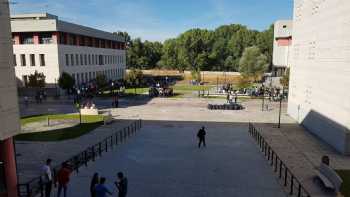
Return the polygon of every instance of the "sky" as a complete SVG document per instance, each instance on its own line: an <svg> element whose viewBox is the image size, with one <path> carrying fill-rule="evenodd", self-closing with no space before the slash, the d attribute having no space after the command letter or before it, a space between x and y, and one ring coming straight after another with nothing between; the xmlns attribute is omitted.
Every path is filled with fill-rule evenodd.
<svg viewBox="0 0 350 197"><path fill-rule="evenodd" d="M235 24L242 24L247 26L251 29L262 30L266 29L275 21L281 19L292 19L293 0L10 0L11 4L11 14L46 12L56 15L62 20L96 28L106 31L112 32L119 31L127 31L133 39L138 37L143 40L158 41L163 41L170 38L174 38L186 31L193 28L199 28L214 29L222 25Z"/></svg>

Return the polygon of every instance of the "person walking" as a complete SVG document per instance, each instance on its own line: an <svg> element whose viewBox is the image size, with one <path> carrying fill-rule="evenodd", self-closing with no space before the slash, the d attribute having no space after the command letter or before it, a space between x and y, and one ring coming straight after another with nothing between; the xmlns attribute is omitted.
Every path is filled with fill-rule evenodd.
<svg viewBox="0 0 350 197"><path fill-rule="evenodd" d="M205 138L206 134L205 128L204 126L198 131L197 136L199 140L198 147L199 148L201 148L202 143L203 144L205 148L206 146Z"/></svg>
<svg viewBox="0 0 350 197"><path fill-rule="evenodd" d="M70 176L73 170L68 164L69 163L64 162L63 164L62 162L62 166L61 168L58 172L55 183L55 186L58 181L58 190L57 197L59 197L61 196L62 188L63 190L63 196L66 197L67 197L67 189L70 178Z"/></svg>
<svg viewBox="0 0 350 197"><path fill-rule="evenodd" d="M108 195L106 194L112 195L112 191L111 193L110 190L105 186L106 178L103 177L102 176L98 185L96 185L95 190L96 197L105 197Z"/></svg>
<svg viewBox="0 0 350 197"><path fill-rule="evenodd" d="M118 172L117 177L118 179L116 183L115 181L115 184L118 190L118 197L126 197L128 188L128 181L127 179L122 172Z"/></svg>
<svg viewBox="0 0 350 197"><path fill-rule="evenodd" d="M44 176L44 185L45 197L50 197L52 188L53 181L52 180L52 174L51 167L52 159L47 159L46 163L42 168L42 169Z"/></svg>
<svg viewBox="0 0 350 197"><path fill-rule="evenodd" d="M99 177L98 173L94 173L93 177L90 184L90 191L91 197L96 197L96 193L95 188L96 186L99 182Z"/></svg>

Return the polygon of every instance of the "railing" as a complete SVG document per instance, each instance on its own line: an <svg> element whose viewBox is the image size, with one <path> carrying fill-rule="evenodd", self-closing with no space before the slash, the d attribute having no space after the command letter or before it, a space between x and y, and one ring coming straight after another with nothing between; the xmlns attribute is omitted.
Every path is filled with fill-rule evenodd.
<svg viewBox="0 0 350 197"><path fill-rule="evenodd" d="M288 192L290 196L305 197L311 197L311 196L301 183L294 175L284 162L283 162L277 154L271 147L260 133L254 126L253 124L249 123L249 132L251 136L255 139L264 155L267 159L269 163L273 168L274 172L278 174L278 178L281 180L282 184Z"/></svg>
<svg viewBox="0 0 350 197"><path fill-rule="evenodd" d="M69 159L67 161L78 174L79 172L79 168L83 166L87 166L89 161L95 161L96 158L102 156L103 153L111 150L119 144L125 142L127 138L131 137L132 135L136 134L137 130L141 129L142 125L142 121L140 120L135 121L127 127L116 132L112 135L106 138L102 141L90 147ZM39 176L26 183L18 184L18 197L32 197L37 196L44 197L44 187L43 176ZM56 175L56 171L57 173L61 166L57 166L52 169L54 178Z"/></svg>

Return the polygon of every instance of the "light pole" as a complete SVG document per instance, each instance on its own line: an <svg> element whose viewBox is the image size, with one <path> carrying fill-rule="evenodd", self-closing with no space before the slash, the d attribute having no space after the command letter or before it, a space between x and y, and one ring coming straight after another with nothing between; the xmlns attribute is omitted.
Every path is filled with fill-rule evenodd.
<svg viewBox="0 0 350 197"><path fill-rule="evenodd" d="M264 111L265 99L265 88L263 83L262 85L262 111Z"/></svg>
<svg viewBox="0 0 350 197"><path fill-rule="evenodd" d="M281 120L282 106L283 94L280 94L279 105L279 115L278 124L278 128L281 128Z"/></svg>

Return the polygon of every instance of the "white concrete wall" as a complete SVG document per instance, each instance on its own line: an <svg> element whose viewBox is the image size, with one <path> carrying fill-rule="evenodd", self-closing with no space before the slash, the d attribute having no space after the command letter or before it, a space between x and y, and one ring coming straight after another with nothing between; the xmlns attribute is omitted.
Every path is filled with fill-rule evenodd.
<svg viewBox="0 0 350 197"><path fill-rule="evenodd" d="M17 134L20 132L19 123L19 113L17 95L16 83L15 76L15 72L13 67L12 56L12 46L10 29L9 12L7 1L0 0L0 60L0 123L1 127L0 132L0 140L4 140Z"/></svg>
<svg viewBox="0 0 350 197"><path fill-rule="evenodd" d="M30 44L26 45L25 43L21 45L13 45L14 53L16 57L17 66L15 66L16 76L19 80L23 80L23 75L28 75L32 74L36 71L44 73L46 77L46 84L55 84L59 77L59 65L58 56L59 58L58 51L58 45L54 44ZM40 66L40 62L39 55L44 53L45 57L45 66ZM21 66L21 60L20 55L25 53L26 61L26 66ZM35 54L35 66L30 66L30 54Z"/></svg>
<svg viewBox="0 0 350 197"><path fill-rule="evenodd" d="M75 74L75 77L78 73L81 76L82 73L84 76L84 81L81 80L81 77L79 77L79 81L76 80L77 83L86 82L85 77L88 72L88 79L91 80L89 73L93 76L92 72L102 72L109 71L104 75L109 79L115 80L123 78L123 73L125 72L126 64L126 55L125 50L107 49L101 48L85 47L65 45L58 45L59 57L60 73L66 72L72 75ZM82 65L80 61L80 55L94 55L115 56L115 63L111 63L103 65L97 65L93 63L86 65ZM66 54L70 55L69 56L69 65L66 65ZM71 57L72 53L74 57L74 65L71 65ZM76 60L76 55L79 55L79 65L77 65ZM109 72L112 71L112 73Z"/></svg>
<svg viewBox="0 0 350 197"><path fill-rule="evenodd" d="M349 133L350 123L350 36L350 1L346 0L333 0L311 1L295 0L294 11L293 54L293 65L291 71L289 105L288 110L289 114L305 126L312 132L336 148L340 152L350 154L350 137Z"/></svg>
<svg viewBox="0 0 350 197"><path fill-rule="evenodd" d="M106 75L107 79L112 79L114 80L123 78L123 74L126 68L125 55L126 55L124 50L109 49L88 47L66 45L48 44L33 44L29 45L14 45L14 54L16 54L16 58L17 66L15 66L16 71L16 75L19 80L23 80L23 75L28 75L32 74L36 71L44 73L46 77L46 82L48 85L52 85L56 83L63 71L72 75L75 74L75 75L79 74L79 81L75 81L78 83L87 82L92 79L97 75L96 72L102 72ZM97 65L93 63L91 55L115 56L115 63L111 63L103 65ZM85 63L84 55L90 55L91 59L91 65L82 65L80 61L80 55L83 55L84 63ZM45 66L40 66L39 58L39 54L45 54ZM36 66L30 66L30 54L35 54ZM26 58L26 66L21 66L21 54L25 54ZM66 54L69 54L69 65L66 65ZM74 58L74 65L71 65L71 57L72 53ZM79 55L79 66L76 62L76 55ZM84 80L81 80L81 74L84 74ZM86 72L88 77L86 81Z"/></svg>
<svg viewBox="0 0 350 197"><path fill-rule="evenodd" d="M292 37L293 21L289 20L279 20L281 21L277 21L274 25L274 37L273 58L273 65L276 67L289 67L290 65L290 61L291 57L290 56L291 50L291 46L279 46L277 40L278 39L283 38L287 38Z"/></svg>

